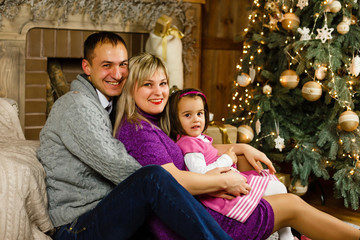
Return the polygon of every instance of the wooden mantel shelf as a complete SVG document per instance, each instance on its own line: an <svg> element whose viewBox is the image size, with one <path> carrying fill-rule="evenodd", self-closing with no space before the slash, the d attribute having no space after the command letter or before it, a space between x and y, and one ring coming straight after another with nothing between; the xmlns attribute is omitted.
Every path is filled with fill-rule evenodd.
<svg viewBox="0 0 360 240"><path fill-rule="evenodd" d="M185 2L192 3L205 4L206 2L206 0L182 0Z"/></svg>

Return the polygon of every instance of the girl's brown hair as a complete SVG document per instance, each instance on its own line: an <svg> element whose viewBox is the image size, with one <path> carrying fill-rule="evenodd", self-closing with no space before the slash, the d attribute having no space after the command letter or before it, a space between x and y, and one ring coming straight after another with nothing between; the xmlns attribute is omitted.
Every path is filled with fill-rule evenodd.
<svg viewBox="0 0 360 240"><path fill-rule="evenodd" d="M168 103L165 110L166 111L165 118L168 121L162 121L161 128L169 135L172 140L177 141L178 136L187 135L185 131L181 125L180 120L178 114L178 104L181 98L188 97L193 97L197 96L201 97L204 105L205 115L205 124L204 131L206 130L209 124L209 115L208 106L205 95L201 91L197 89L191 88L187 88L185 89L176 91L170 95Z"/></svg>

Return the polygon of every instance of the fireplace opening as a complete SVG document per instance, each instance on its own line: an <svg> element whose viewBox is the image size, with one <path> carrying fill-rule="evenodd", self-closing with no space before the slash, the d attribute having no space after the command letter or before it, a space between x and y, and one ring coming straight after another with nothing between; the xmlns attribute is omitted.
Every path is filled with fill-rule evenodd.
<svg viewBox="0 0 360 240"><path fill-rule="evenodd" d="M46 111L46 117L50 112L51 108L54 102L60 97L69 91L71 82L75 79L78 74L82 73L81 63L83 59L79 58L48 58L47 65L47 71L49 77L46 86L46 104L47 102Z"/></svg>

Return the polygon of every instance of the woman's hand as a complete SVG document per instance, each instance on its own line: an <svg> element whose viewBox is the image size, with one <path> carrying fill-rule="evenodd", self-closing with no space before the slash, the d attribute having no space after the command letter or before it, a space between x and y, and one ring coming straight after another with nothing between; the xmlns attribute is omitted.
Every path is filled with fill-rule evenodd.
<svg viewBox="0 0 360 240"><path fill-rule="evenodd" d="M247 179L242 175L232 170L228 167L224 167L222 168L216 168L207 172L206 174L209 175L213 174L214 175L222 174L222 176L226 178L226 187L222 190L210 193L208 194L214 197L221 197L227 199L232 199L242 194L248 194L251 189L250 185L248 184L247 183Z"/></svg>

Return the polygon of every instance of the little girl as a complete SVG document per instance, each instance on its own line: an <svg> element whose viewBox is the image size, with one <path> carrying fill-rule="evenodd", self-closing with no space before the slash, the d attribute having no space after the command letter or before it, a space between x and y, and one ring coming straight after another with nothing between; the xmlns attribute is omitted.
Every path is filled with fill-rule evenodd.
<svg viewBox="0 0 360 240"><path fill-rule="evenodd" d="M236 167L237 157L230 147L226 153L219 156L217 149L212 146L212 138L204 134L209 122L209 115L206 97L201 91L194 89L185 89L175 92L170 96L169 101L170 137L176 142L183 152L186 166L189 171L205 174L208 171L218 167L232 167L232 170L237 171L247 179L247 183L252 187L249 193L235 198L229 195L228 199L206 195L199 196L202 203L206 206L226 216L237 220L241 222L245 222L263 196L276 194L287 193L286 187L277 179L275 175L270 173L269 170L263 170L259 173L253 169L253 171L239 172ZM294 239L290 227L279 229L278 233L281 240Z"/></svg>

